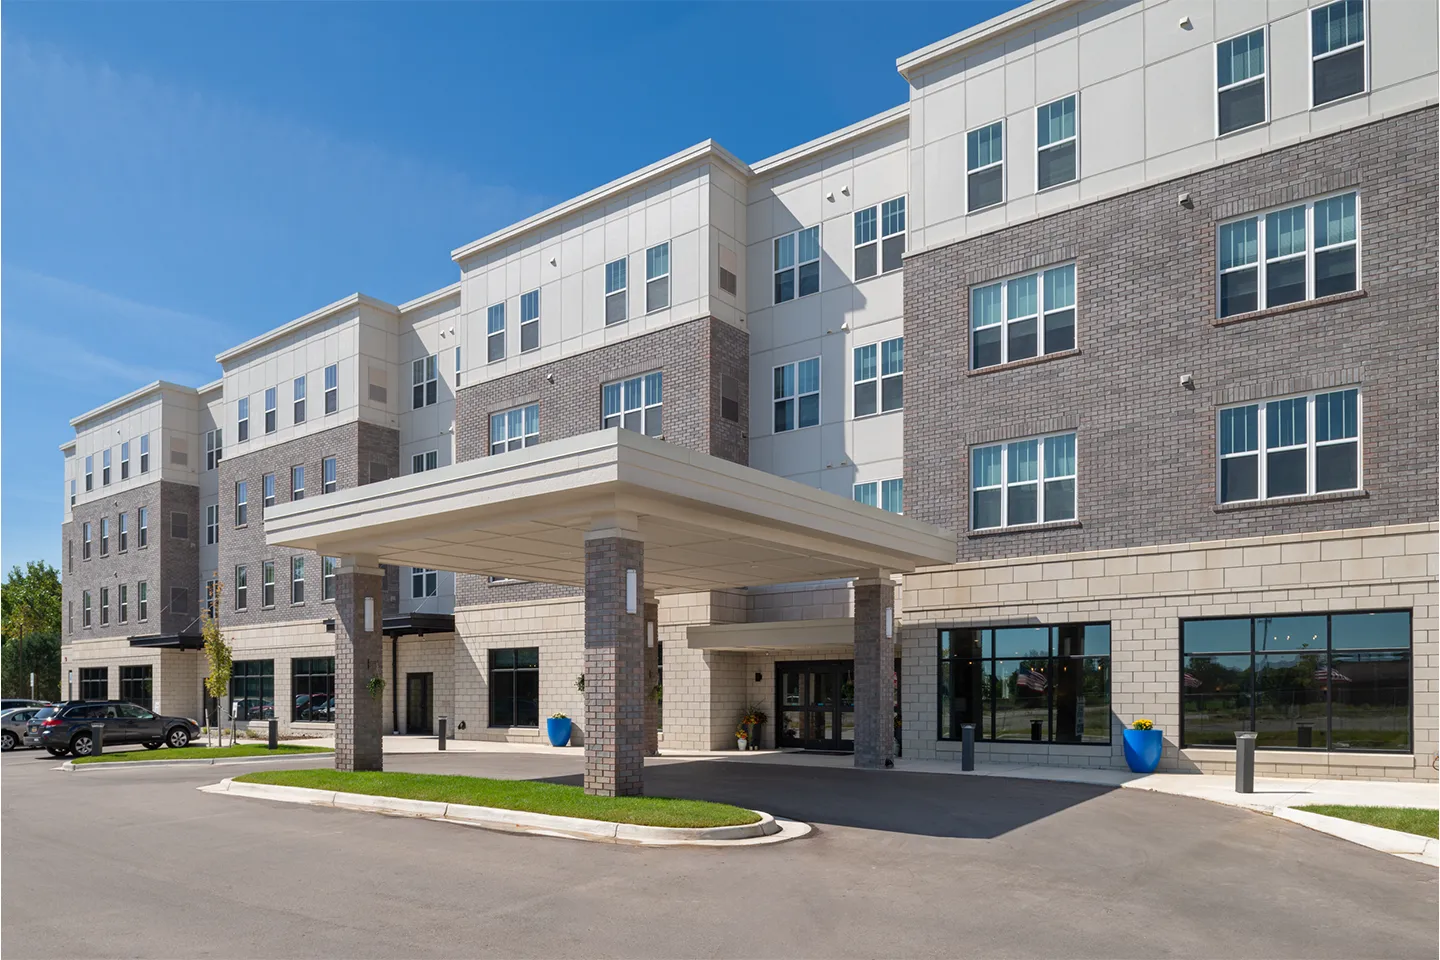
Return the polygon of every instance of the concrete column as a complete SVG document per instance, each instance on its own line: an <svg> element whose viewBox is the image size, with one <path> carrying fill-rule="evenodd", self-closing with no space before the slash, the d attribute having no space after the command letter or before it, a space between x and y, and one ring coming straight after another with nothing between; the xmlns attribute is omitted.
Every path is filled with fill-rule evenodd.
<svg viewBox="0 0 1440 960"><path fill-rule="evenodd" d="M384 698L372 696L368 685L371 677L384 677L382 622L384 574L374 558L346 556L342 558L336 577L335 684L336 707L335 712L336 770L383 770L382 733Z"/></svg>
<svg viewBox="0 0 1440 960"><path fill-rule="evenodd" d="M883 578L855 580L854 586L855 676L855 742L854 765L860 768L881 768L893 758L894 746L894 644L893 629L887 632L887 620L893 617L894 587L890 579Z"/></svg>
<svg viewBox="0 0 1440 960"><path fill-rule="evenodd" d="M643 653L644 669L644 748L645 756L659 756L659 706L655 697L655 688L659 680L659 655L658 602L651 594L644 603L645 644Z"/></svg>
<svg viewBox="0 0 1440 960"><path fill-rule="evenodd" d="M586 536L585 635L585 792L594 796L642 795L646 735L643 568L644 548L632 519L629 524L611 523L596 526ZM630 570L634 574L633 613L628 604Z"/></svg>

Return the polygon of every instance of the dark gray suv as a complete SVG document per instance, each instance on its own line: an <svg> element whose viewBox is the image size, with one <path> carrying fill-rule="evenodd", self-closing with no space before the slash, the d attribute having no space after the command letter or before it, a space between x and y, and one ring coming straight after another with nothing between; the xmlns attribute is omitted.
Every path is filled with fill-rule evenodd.
<svg viewBox="0 0 1440 960"><path fill-rule="evenodd" d="M90 755L94 749L94 724L103 724L103 745L141 744L152 750L164 745L181 749L201 733L193 719L161 716L131 703L119 701L71 701L43 710L30 721L26 739L28 746L37 735L40 743L52 756L60 757L68 753L81 757Z"/></svg>

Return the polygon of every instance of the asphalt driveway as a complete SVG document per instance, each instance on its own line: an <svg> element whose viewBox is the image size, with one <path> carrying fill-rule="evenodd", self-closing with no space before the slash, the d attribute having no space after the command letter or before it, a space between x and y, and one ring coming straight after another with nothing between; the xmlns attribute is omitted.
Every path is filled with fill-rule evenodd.
<svg viewBox="0 0 1440 960"><path fill-rule="evenodd" d="M203 794L193 788L253 767L136 768L64 775L47 755L7 753L0 767L1 932L7 957L457 957L461 956L592 957L1435 957L1436 870L1354 846L1283 821L1188 798L1033 781L704 761L661 761L646 770L649 793L732 801L816 824L810 839L748 849L640 848L491 833L462 826ZM390 769L578 780L580 763L572 757L453 753L388 757Z"/></svg>

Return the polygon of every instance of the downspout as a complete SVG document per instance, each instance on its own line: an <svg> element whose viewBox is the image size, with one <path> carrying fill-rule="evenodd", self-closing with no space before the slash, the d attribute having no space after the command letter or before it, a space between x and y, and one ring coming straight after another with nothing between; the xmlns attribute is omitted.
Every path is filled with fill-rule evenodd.
<svg viewBox="0 0 1440 960"><path fill-rule="evenodd" d="M398 644L399 636L391 637L392 653L392 711L393 733L399 736L398 705Z"/></svg>

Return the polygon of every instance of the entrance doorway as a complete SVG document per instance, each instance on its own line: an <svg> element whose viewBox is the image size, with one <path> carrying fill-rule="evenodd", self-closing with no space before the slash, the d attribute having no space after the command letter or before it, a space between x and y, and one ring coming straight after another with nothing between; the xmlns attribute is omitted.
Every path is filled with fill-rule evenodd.
<svg viewBox="0 0 1440 960"><path fill-rule="evenodd" d="M850 752L854 750L854 660L834 660L784 663L776 663L777 705L779 747Z"/></svg>
<svg viewBox="0 0 1440 960"><path fill-rule="evenodd" d="M429 735L433 733L432 712L432 701L433 673L406 673L406 733L413 735Z"/></svg>

